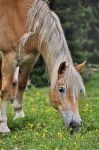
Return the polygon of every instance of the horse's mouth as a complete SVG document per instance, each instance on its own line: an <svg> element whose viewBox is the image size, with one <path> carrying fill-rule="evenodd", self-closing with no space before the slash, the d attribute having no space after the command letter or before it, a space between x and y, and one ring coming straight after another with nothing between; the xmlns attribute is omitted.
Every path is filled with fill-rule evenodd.
<svg viewBox="0 0 99 150"><path fill-rule="evenodd" d="M82 125L80 125L75 122L71 122L69 126L69 128L71 129L70 132L71 136L72 135L76 132L78 131L81 126Z"/></svg>
<svg viewBox="0 0 99 150"><path fill-rule="evenodd" d="M71 130L70 131L71 136L72 135L79 130L80 127L78 126L74 128L70 128Z"/></svg>

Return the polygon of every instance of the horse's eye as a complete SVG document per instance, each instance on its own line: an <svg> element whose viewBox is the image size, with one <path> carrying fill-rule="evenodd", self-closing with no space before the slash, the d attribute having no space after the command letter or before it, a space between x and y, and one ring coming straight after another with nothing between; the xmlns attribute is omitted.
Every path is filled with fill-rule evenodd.
<svg viewBox="0 0 99 150"><path fill-rule="evenodd" d="M58 89L60 93L64 93L65 91L66 90L62 87L59 87Z"/></svg>

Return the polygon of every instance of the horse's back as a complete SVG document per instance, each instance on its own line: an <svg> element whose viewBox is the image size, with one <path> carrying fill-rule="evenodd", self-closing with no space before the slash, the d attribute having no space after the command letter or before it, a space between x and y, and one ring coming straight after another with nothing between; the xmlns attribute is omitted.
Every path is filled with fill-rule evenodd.
<svg viewBox="0 0 99 150"><path fill-rule="evenodd" d="M1 49L3 53L4 52L8 51L15 50L18 44L18 42L20 38L24 33L25 31L25 27L27 16L28 9L30 6L32 2L32 0L20 0L22 1L18 0L0 0L0 51Z"/></svg>

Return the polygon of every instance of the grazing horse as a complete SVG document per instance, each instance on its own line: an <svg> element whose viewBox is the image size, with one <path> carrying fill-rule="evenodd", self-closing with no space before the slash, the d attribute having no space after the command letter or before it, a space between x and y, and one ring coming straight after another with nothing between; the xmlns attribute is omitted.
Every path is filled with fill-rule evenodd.
<svg viewBox="0 0 99 150"><path fill-rule="evenodd" d="M1 62L1 74L2 78L1 95L1 103L0 126L0 133L11 132L7 125L6 108L8 99L13 99L14 97L13 107L15 111L15 119L19 117L23 117L24 115L22 108L23 93L27 83L29 73L32 67L37 60L40 54L42 55L45 61L48 71L50 81L51 85L49 97L50 97L50 101L54 108L56 108L61 114L64 120L66 127L70 127L74 130L78 130L81 125L81 119L79 113L78 105L79 101L78 100L81 92L85 92L83 81L79 73L82 68L84 67L85 63L83 63L74 67L72 59L68 48L62 28L58 17L55 13L50 10L48 5L46 1L42 0L0 0L0 11L2 12L0 15L0 38ZM18 84L16 79L18 74L18 67L16 70L16 66L20 63L20 72L18 82Z"/></svg>
<svg viewBox="0 0 99 150"><path fill-rule="evenodd" d="M21 39L20 38L19 51L19 56L21 61L20 64L21 68L25 63L32 62L34 56L35 54L35 58L38 57L38 53L42 55L48 69L48 72L51 85L50 92L50 101L53 106L60 112L64 119L66 127L70 127L74 130L78 130L78 129L81 125L82 122L79 114L78 105L78 100L81 92L85 92L85 90L83 82L81 77L79 73L82 68L84 67L85 63L85 62L81 64L74 67L72 59L68 48L62 28L58 17L55 13L50 10L48 5L47 4L47 3L42 0L35 0L35 1L31 6L28 13L27 21L28 33L25 33Z"/></svg>

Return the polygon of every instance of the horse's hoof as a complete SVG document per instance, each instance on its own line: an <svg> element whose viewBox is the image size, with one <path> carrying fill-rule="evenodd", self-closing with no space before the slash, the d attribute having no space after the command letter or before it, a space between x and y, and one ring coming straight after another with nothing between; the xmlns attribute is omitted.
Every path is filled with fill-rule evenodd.
<svg viewBox="0 0 99 150"><path fill-rule="evenodd" d="M20 112L16 112L16 114L14 118L12 119L15 120L19 118L24 118L25 116L24 112L22 111Z"/></svg>
<svg viewBox="0 0 99 150"><path fill-rule="evenodd" d="M10 129L7 127L1 127L0 125L0 134L5 135L6 135L10 133Z"/></svg>

